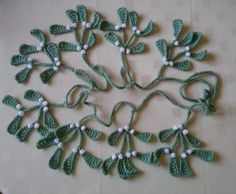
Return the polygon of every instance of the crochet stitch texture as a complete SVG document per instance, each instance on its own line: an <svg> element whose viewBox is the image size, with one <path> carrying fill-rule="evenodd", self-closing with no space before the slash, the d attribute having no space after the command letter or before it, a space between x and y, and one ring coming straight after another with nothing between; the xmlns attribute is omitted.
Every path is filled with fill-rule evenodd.
<svg viewBox="0 0 236 194"><path fill-rule="evenodd" d="M9 95L5 96L2 102L17 111L16 117L12 120L7 128L8 133L15 135L20 142L24 142L28 138L31 131L36 130L40 135L37 145L37 149L44 149L50 146L55 146L55 151L49 160L49 168L62 170L67 175L72 174L75 167L76 157L82 157L89 167L100 169L106 176L114 166L120 178L128 179L141 172L131 161L136 159L148 164L160 166L162 157L167 157L169 173L173 176L189 176L193 175L189 160L191 156L207 161L211 161L214 155L213 151L201 149L203 142L190 134L188 129L190 120L193 115L195 109L200 109L207 115L217 111L212 103L217 95L218 82L219 78L217 74L211 71L198 72L185 79L164 76L165 70L171 68L182 71L190 71L192 66L190 60L201 61L207 55L207 50L196 51L202 36L200 32L184 32L182 20L176 19L172 22L173 34L173 40L169 42L164 39L157 40L155 44L162 57L163 61L158 72L157 77L144 86L137 83L134 76L129 70L128 59L129 55L142 53L145 48L145 43L136 41L151 34L153 30L153 22L149 21L144 29L138 28L138 14L134 11L130 11L123 7L116 10L120 22L116 25L109 21L104 20L98 12L93 11L93 17L90 23L86 7L82 5L78 5L75 10L70 9L65 12L70 24L64 25L57 24L50 26L50 33L54 35L71 34L75 36L75 43L64 41L57 43L50 42L44 33L39 29L33 29L30 34L39 40L39 45L22 44L19 49L19 54L13 56L10 63L14 66L23 66L22 70L14 76L18 83L24 83L30 76L35 67L47 68L39 74L41 80L45 85L54 79L58 71L69 71L84 83L73 86L67 93L63 103L55 103L47 101L46 97L36 90L25 90L24 99L34 102L32 107L25 107L16 99ZM135 115L143 109L146 103L157 95L162 96L172 104L186 111L186 116L183 121L158 132L159 141L166 145L143 153L135 150L134 139L146 143L151 141L155 134L136 130L132 126ZM116 129L107 136L107 143L111 146L116 146L121 138L120 151L103 160L86 150L85 138L95 141L101 137L102 132L86 125L86 121L93 120L106 127L112 126L114 116L123 105L131 108L131 116L127 125ZM102 65L93 65L87 57L87 51L96 44L96 36L93 30L100 30L104 32L104 38L120 50L122 62L120 73L122 84L117 84ZM121 101L116 103L112 110L109 121L104 121L97 116L97 105L88 101L88 96L95 92L106 92L112 87L120 90L124 89L135 88L149 92L138 106L128 101ZM92 113L72 123L59 124L50 109L63 108L72 109L82 105L91 107ZM101 78L105 81L104 85L98 83L83 69L71 67L61 61L61 52L76 52L82 57L84 62ZM179 95L186 101L191 105L184 105L168 95L165 91L157 89L157 85L161 82L175 82L179 84ZM201 98L193 98L186 95L185 89L196 82L206 85ZM69 144L74 137L78 137L78 144L67 155L63 149L65 144ZM27 124L22 124L25 114L32 112L37 110L38 116L33 121ZM38 53L45 53L51 62L42 62L31 57ZM75 102L71 102L71 96L76 89L80 89L79 97ZM131 35L127 35L127 31L131 31ZM173 52L178 48L177 54ZM212 78L213 82L207 78Z"/></svg>

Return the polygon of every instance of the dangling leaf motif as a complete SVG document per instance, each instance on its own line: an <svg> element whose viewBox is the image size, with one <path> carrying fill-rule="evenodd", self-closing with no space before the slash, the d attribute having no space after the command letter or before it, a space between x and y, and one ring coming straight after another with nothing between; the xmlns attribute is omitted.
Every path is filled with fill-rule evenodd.
<svg viewBox="0 0 236 194"><path fill-rule="evenodd" d="M106 31L104 32L109 31L115 31L115 25L107 21L103 20L102 19L99 25L99 29L102 31Z"/></svg>
<svg viewBox="0 0 236 194"><path fill-rule="evenodd" d="M180 173L178 163L176 158L171 158L170 160L169 167L169 171L172 176L180 176Z"/></svg>
<svg viewBox="0 0 236 194"><path fill-rule="evenodd" d="M153 30L153 22L150 20L147 25L144 29L144 30L140 32L140 36L143 37L149 35Z"/></svg>
<svg viewBox="0 0 236 194"><path fill-rule="evenodd" d="M73 30L72 27L69 31L66 27L67 26L57 24L53 24L55 25L50 26L50 33L56 35L64 34L72 31Z"/></svg>
<svg viewBox="0 0 236 194"><path fill-rule="evenodd" d="M136 156L136 158L145 163L149 164L153 163L153 161L154 157L153 152L143 153L138 152Z"/></svg>
<svg viewBox="0 0 236 194"><path fill-rule="evenodd" d="M7 95L3 98L2 103L15 109L16 109L16 105L20 103L13 97L9 95Z"/></svg>
<svg viewBox="0 0 236 194"><path fill-rule="evenodd" d="M59 43L59 47L58 48L62 51L77 51L77 45L75 44L64 41L63 41Z"/></svg>
<svg viewBox="0 0 236 194"><path fill-rule="evenodd" d="M45 43L45 37L44 33L40 30L36 28L32 30L30 31L32 32L30 32L32 36L36 37L39 41Z"/></svg>
<svg viewBox="0 0 236 194"><path fill-rule="evenodd" d="M109 145L113 146L117 141L120 135L120 132L116 130L117 131L115 131L108 136L107 140Z"/></svg>
<svg viewBox="0 0 236 194"><path fill-rule="evenodd" d="M75 162L75 158L76 154L72 152L66 159L64 163L63 164L63 171L66 173L64 174L71 175L74 168Z"/></svg>
<svg viewBox="0 0 236 194"><path fill-rule="evenodd" d="M88 46L91 47L94 45L96 38L95 40L96 37L94 33L92 32L90 32L89 35L87 43Z"/></svg>
<svg viewBox="0 0 236 194"><path fill-rule="evenodd" d="M23 69L15 75L15 79L18 83L22 83L26 81L27 80L29 76L30 70L30 69L26 67Z"/></svg>
<svg viewBox="0 0 236 194"><path fill-rule="evenodd" d="M167 41L163 39L159 39L161 40L156 41L156 46L159 50L160 53L162 57L168 57L168 48Z"/></svg>
<svg viewBox="0 0 236 194"><path fill-rule="evenodd" d="M203 60L207 53L207 50L203 50L203 51L196 53L192 53L190 57L195 60L198 61L199 61Z"/></svg>
<svg viewBox="0 0 236 194"><path fill-rule="evenodd" d="M135 131L134 136L139 140L145 142L150 142L153 135L152 133L146 132L141 132Z"/></svg>
<svg viewBox="0 0 236 194"><path fill-rule="evenodd" d="M29 63L27 59L28 59L28 57L24 55L14 55L11 59L11 65L17 66L22 64L26 64Z"/></svg>
<svg viewBox="0 0 236 194"><path fill-rule="evenodd" d="M41 73L40 74L41 81L45 84L49 82L50 79L55 72L53 68L50 68L46 70Z"/></svg>
<svg viewBox="0 0 236 194"><path fill-rule="evenodd" d="M192 171L190 166L188 160L185 158L180 157L180 166L181 176L191 176L192 175Z"/></svg>
<svg viewBox="0 0 236 194"><path fill-rule="evenodd" d="M124 162L124 166L125 172L127 176L127 178L133 177L134 176L138 173L140 172L131 162L129 159L130 158L125 157L123 160Z"/></svg>
<svg viewBox="0 0 236 194"><path fill-rule="evenodd" d="M94 141L99 139L102 133L101 132L94 129L90 128L87 127L85 131L86 135L92 140Z"/></svg>
<svg viewBox="0 0 236 194"><path fill-rule="evenodd" d="M49 146L54 144L54 139L56 138L58 137L56 137L54 132L49 132L47 136L45 137L44 137L37 142L37 148L40 149L45 148Z"/></svg>
<svg viewBox="0 0 236 194"><path fill-rule="evenodd" d="M33 53L37 53L38 52L37 47L33 45L24 44L20 46L19 50L20 54L25 55L32 54Z"/></svg>
<svg viewBox="0 0 236 194"><path fill-rule="evenodd" d="M24 126L24 127L18 130L16 134L17 139L21 142L23 142L25 140L32 129L32 128L27 127L29 126Z"/></svg>
<svg viewBox="0 0 236 194"><path fill-rule="evenodd" d="M66 14L71 21L72 23L76 23L77 24L79 20L78 15L78 13L74 10L70 9L66 11Z"/></svg>
<svg viewBox="0 0 236 194"><path fill-rule="evenodd" d="M52 116L50 112L45 112L44 115L44 125L48 128L56 128L58 124L57 123L56 119Z"/></svg>
<svg viewBox="0 0 236 194"><path fill-rule="evenodd" d="M126 23L128 18L128 12L126 8L122 7L118 9L117 12L119 18L121 23Z"/></svg>
<svg viewBox="0 0 236 194"><path fill-rule="evenodd" d="M167 129L160 131L158 135L161 142L163 143L167 141L175 132L172 128L168 129Z"/></svg>
<svg viewBox="0 0 236 194"><path fill-rule="evenodd" d="M117 160L118 159L113 160L112 157L109 157L109 158L105 160L102 164L101 169L102 167L102 171L104 175L107 175L109 170L112 166Z"/></svg>
<svg viewBox="0 0 236 194"><path fill-rule="evenodd" d="M50 133L49 132L46 128L40 126L37 130L40 135L42 136L46 136Z"/></svg>
<svg viewBox="0 0 236 194"><path fill-rule="evenodd" d="M118 161L116 166L119 177L123 179L127 179L128 177L125 171L124 160L122 159L123 160L118 160Z"/></svg>
<svg viewBox="0 0 236 194"><path fill-rule="evenodd" d="M62 152L62 148L57 148L55 152L52 156L49 161L49 167L53 169L58 169L60 167L61 159Z"/></svg>
<svg viewBox="0 0 236 194"><path fill-rule="evenodd" d="M194 150L192 153L193 156L198 157L198 158L206 161L210 161L213 160L214 154L214 152L209 150Z"/></svg>
<svg viewBox="0 0 236 194"><path fill-rule="evenodd" d="M99 13L95 11L93 11L93 21L91 25L91 28L97 28L98 27L101 20L101 17Z"/></svg>
<svg viewBox="0 0 236 194"><path fill-rule="evenodd" d="M188 71L192 68L191 63L187 60L186 60L179 62L175 62L173 68L183 71Z"/></svg>
<svg viewBox="0 0 236 194"><path fill-rule="evenodd" d="M86 151L83 155L82 153L82 156L85 161L90 168L99 168L102 162L102 160L92 155L87 152Z"/></svg>
<svg viewBox="0 0 236 194"><path fill-rule="evenodd" d="M88 20L87 19L87 10L85 6L83 5L79 5L78 4L77 9L79 16L81 22Z"/></svg>
<svg viewBox="0 0 236 194"><path fill-rule="evenodd" d="M57 57L58 57L58 49L56 44L51 42L50 42L46 45L46 49L48 56L52 59L50 60L54 61L54 58Z"/></svg>
<svg viewBox="0 0 236 194"><path fill-rule="evenodd" d="M119 40L115 33L113 32L109 32L105 34L105 38L109 41L114 45L115 45L115 42L118 41L119 41Z"/></svg>
<svg viewBox="0 0 236 194"><path fill-rule="evenodd" d="M56 136L60 138L64 137L66 135L72 131L73 130L75 129L71 128L70 129L70 124L69 124L62 126L58 128L55 132Z"/></svg>
<svg viewBox="0 0 236 194"><path fill-rule="evenodd" d="M186 35L184 37L179 43L180 46L186 46L187 45L192 41L193 37L193 32L190 32L186 33Z"/></svg>
<svg viewBox="0 0 236 194"><path fill-rule="evenodd" d="M192 136L193 135L187 134L185 136L187 141L191 146L195 148L201 146L202 144L202 142L198 139L197 138Z"/></svg>
<svg viewBox="0 0 236 194"><path fill-rule="evenodd" d="M197 47L197 45L200 41L202 37L202 34L198 32L194 32L193 35L192 41L189 46L190 48L194 48L196 45Z"/></svg>
<svg viewBox="0 0 236 194"><path fill-rule="evenodd" d="M7 130L9 134L15 135L17 132L18 131L21 120L21 116L16 116L11 122L8 127Z"/></svg>
<svg viewBox="0 0 236 194"><path fill-rule="evenodd" d="M144 51L145 45L143 42L141 42L137 44L130 48L130 52L133 54L135 54L140 53Z"/></svg>
<svg viewBox="0 0 236 194"><path fill-rule="evenodd" d="M137 21L138 15L136 11L130 11L132 12L128 12L129 17L129 21L131 26L132 27L137 25Z"/></svg>
<svg viewBox="0 0 236 194"><path fill-rule="evenodd" d="M174 35L177 39L179 35L182 30L183 25L183 21L180 19L176 19L175 20L174 19L172 23L173 33L173 37Z"/></svg>
<svg viewBox="0 0 236 194"><path fill-rule="evenodd" d="M41 98L43 98L43 97L40 93L33 90L29 90L25 91L24 95L24 99L31 100L29 101L34 101L39 102L37 101Z"/></svg>

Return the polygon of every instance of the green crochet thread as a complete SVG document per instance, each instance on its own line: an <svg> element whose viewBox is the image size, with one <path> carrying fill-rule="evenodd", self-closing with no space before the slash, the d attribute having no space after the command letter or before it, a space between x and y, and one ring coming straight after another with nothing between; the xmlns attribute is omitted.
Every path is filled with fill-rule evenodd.
<svg viewBox="0 0 236 194"><path fill-rule="evenodd" d="M182 20L177 19L172 22L173 34L173 39L170 43L164 39L157 40L155 44L162 58L162 63L156 77L144 86L137 83L129 67L128 58L129 54L139 54L144 52L145 43L139 41L152 33L154 23L150 20L143 30L137 26L139 17L136 11L129 11L125 8L119 8L117 12L120 23L116 25L109 21L104 20L98 12L93 11L93 18L90 23L85 5L78 5L76 10L68 9L66 14L70 21L67 25L57 24L50 26L50 33L54 35L71 34L76 38L74 43L63 41L56 43L48 41L45 33L38 29L32 29L31 34L39 40L39 45L22 44L19 50L20 54L14 55L11 60L12 66L25 66L15 77L17 83L23 83L30 78L31 73L35 67L47 68L40 75L41 82L45 84L52 82L58 71L70 71L84 83L75 85L66 93L64 102L58 103L48 102L40 92L33 90L27 90L24 95L25 99L33 102L34 106L26 107L13 97L9 95L5 96L2 102L17 111L16 117L12 120L7 129L10 134L15 135L20 142L24 142L33 130L37 131L41 137L36 144L38 149L44 149L51 146L56 146L55 151L49 160L49 167L53 169L62 169L66 175L72 174L75 167L75 161L77 157L81 156L90 168L99 168L105 175L109 174L114 165L118 176L123 179L128 179L141 172L133 163L136 158L146 164L161 165L161 157L168 157L169 172L173 176L191 176L193 172L188 160L190 156L196 157L205 161L211 161L214 155L212 151L199 149L203 142L189 133L189 122L193 116L194 110L200 109L207 115L216 111L212 103L217 95L217 91L219 78L217 74L211 71L198 72L185 79L165 76L165 69L172 68L182 71L189 71L192 67L190 60L201 61L208 54L206 50L195 52L202 37L200 32L184 32ZM135 144L136 140L149 143L155 134L140 131L133 128L134 117L143 109L147 102L159 94L174 105L186 111L186 117L178 124L159 131L158 136L161 143L167 143L168 146L160 147L144 153L135 150ZM123 127L116 129L107 137L107 141L110 146L117 146L121 142L120 151L113 154L103 161L86 150L84 139L88 138L93 141L99 140L102 132L86 125L86 121L93 120L104 126L109 127L113 124L113 119L122 106L128 106L131 110L131 116L128 123ZM102 65L93 65L87 57L87 51L95 45L96 39L95 29L103 31L105 39L111 43L120 50L121 62L121 67L120 71L121 83L116 83ZM149 91L143 101L137 105L131 102L125 101L117 102L111 111L109 121L104 121L98 117L96 104L91 103L88 99L92 92L108 92L110 88L123 89L136 88L145 91ZM74 109L82 105L91 107L91 113L74 122L61 125L49 110L61 108ZM105 84L98 83L83 69L70 67L69 65L62 63L61 52L78 52L88 66L100 78L104 79ZM157 88L158 83L167 82L179 84L179 93L185 103L178 102L164 91ZM206 87L201 98L191 98L185 94L185 88L194 83L202 83ZM79 139L77 144L66 157L64 161L62 155L66 154L63 148L65 144L69 144L76 135ZM22 126L24 115L33 111L38 111L38 116L31 122ZM51 62L42 62L31 57L39 52L46 54ZM80 89L79 98L74 102L70 99L73 92ZM126 31L131 31L131 35L127 35ZM213 78L213 83L206 78ZM175 54L177 46L180 51Z"/></svg>

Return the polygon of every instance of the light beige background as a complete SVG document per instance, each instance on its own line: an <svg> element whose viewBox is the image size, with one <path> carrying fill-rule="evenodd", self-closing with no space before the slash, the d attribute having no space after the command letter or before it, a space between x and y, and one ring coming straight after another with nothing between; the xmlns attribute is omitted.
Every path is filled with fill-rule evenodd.
<svg viewBox="0 0 236 194"><path fill-rule="evenodd" d="M66 9L74 9L77 4L83 3L90 9L96 9L105 17L114 22L118 22L116 15L116 9L122 6L135 10L143 16L141 26L145 26L149 18L156 22L155 35L141 39L149 45L149 53L136 56L130 56L129 60L132 70L135 74L138 82L144 84L156 76L161 61L160 56L155 47L154 42L159 38L171 39L171 21L176 18L182 18L190 29L202 32L205 36L203 47L208 49L211 54L204 63L194 63L194 70L189 73L181 73L177 71L171 71L166 74L182 77L187 77L196 71L205 70L212 70L218 73L222 79L220 93L217 103L217 113L206 117L200 111L196 116L189 130L198 137L208 143L206 148L216 150L219 156L216 162L206 163L199 160L192 160L192 166L196 175L192 178L172 178L165 167L156 167L145 165L139 162L135 162L136 166L143 170L143 175L129 181L124 181L115 176L103 176L101 172L88 168L82 160L78 161L75 176L67 176L63 173L49 169L47 165L53 149L43 151L35 149L35 143L39 137L34 133L26 143L19 143L16 138L7 134L6 129L8 124L15 114L14 111L2 105L0 107L0 191L5 194L89 194L124 194L132 193L139 194L144 193L185 194L189 193L196 194L234 194L236 190L236 157L235 153L236 143L235 117L236 109L235 85L236 61L235 53L236 49L236 0L143 0L108 0L67 1L51 0L0 0L0 94L1 98L6 94L10 94L21 99L25 90L29 88L38 90L47 96L49 100L63 102L65 93L72 85L77 83L76 77L67 72L60 72L54 77L51 85L43 85L39 80L40 69L34 70L29 82L25 85L16 84L13 77L20 69L10 66L10 57L18 52L18 46L23 43L36 43L35 39L31 37L29 33L32 28L37 27L47 32L49 26L56 23L65 24L69 22L64 13ZM184 118L186 114L162 98L158 97L153 99L139 115L136 125L137 129L155 132L179 122ZM138 104L147 93L134 90L119 91L114 89L107 93L96 93L90 99L98 104L101 118L107 120L112 108L117 101L126 99ZM90 58L93 63L102 64L109 70L115 79L119 81L118 73L120 66L119 51L102 38L102 33L98 31L99 43L90 53ZM116 151L102 142L91 142L87 141L87 149L104 159ZM75 121L91 110L84 108L82 110L64 111L56 111L56 115L62 123ZM102 130L107 134L116 127L125 125L129 115L129 108L124 108L117 114L116 121L112 127L106 128L93 122L91 125ZM78 54L64 54L63 59L70 65L88 69ZM176 84L167 84L158 86L174 96L178 96L176 92L178 88ZM160 146L159 141L150 145L140 143L136 146L137 150L150 150ZM51 36L51 40L57 42L61 40L72 40L71 34L57 37ZM192 90L196 95L200 94L201 86L197 86ZM28 104L25 100L23 104Z"/></svg>

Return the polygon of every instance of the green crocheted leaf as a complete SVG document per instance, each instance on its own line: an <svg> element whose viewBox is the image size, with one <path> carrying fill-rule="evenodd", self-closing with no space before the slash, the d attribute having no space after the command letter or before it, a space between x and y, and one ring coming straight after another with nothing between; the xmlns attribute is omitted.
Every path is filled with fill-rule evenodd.
<svg viewBox="0 0 236 194"><path fill-rule="evenodd" d="M134 176L138 173L140 172L131 162L129 158L125 157L123 160L124 165L125 173L127 176L127 178L133 177Z"/></svg>
<svg viewBox="0 0 236 194"><path fill-rule="evenodd" d="M137 23L138 15L136 11L130 11L132 12L128 12L129 20L130 24L132 27L137 25Z"/></svg>
<svg viewBox="0 0 236 194"><path fill-rule="evenodd" d="M97 28L98 27L101 20L101 17L99 13L95 11L93 11L93 21L91 25L91 28Z"/></svg>
<svg viewBox="0 0 236 194"><path fill-rule="evenodd" d="M119 18L121 23L126 23L128 18L128 12L126 8L122 7L117 10L117 14Z"/></svg>
<svg viewBox="0 0 236 194"><path fill-rule="evenodd" d="M143 37L149 35L153 30L153 22L150 20L147 25L144 29L144 30L140 32L140 36Z"/></svg>
<svg viewBox="0 0 236 194"><path fill-rule="evenodd" d="M185 136L188 142L191 146L196 148L197 147L201 146L202 144L202 142L198 139L195 137L189 134L186 134Z"/></svg>
<svg viewBox="0 0 236 194"><path fill-rule="evenodd" d="M21 116L16 116L11 122L8 127L7 130L9 134L15 135L17 132L18 131L21 120Z"/></svg>
<svg viewBox="0 0 236 194"><path fill-rule="evenodd" d="M203 59L206 55L207 54L207 50L203 50L203 51L196 53L192 53L190 57L195 60L198 61L204 60Z"/></svg>
<svg viewBox="0 0 236 194"><path fill-rule="evenodd" d="M115 31L115 25L107 21L103 20L102 19L99 25L99 29L102 31Z"/></svg>
<svg viewBox="0 0 236 194"><path fill-rule="evenodd" d="M117 141L120 135L120 132L116 130L117 131L115 131L108 136L107 139L108 143L110 146L114 146L114 145Z"/></svg>
<svg viewBox="0 0 236 194"><path fill-rule="evenodd" d="M15 109L16 109L16 105L20 103L13 97L9 95L7 95L3 98L2 103Z"/></svg>
<svg viewBox="0 0 236 194"><path fill-rule="evenodd" d="M73 130L75 129L70 128L70 124L68 124L63 126L62 126L58 128L55 132L56 136L60 138L64 137L65 135L69 133Z"/></svg>
<svg viewBox="0 0 236 194"><path fill-rule="evenodd" d="M128 177L125 171L124 160L123 158L122 160L118 160L116 167L117 171L118 174L120 178L125 179L129 178Z"/></svg>
<svg viewBox="0 0 236 194"><path fill-rule="evenodd" d="M30 32L32 36L33 36L39 40L41 42L45 42L45 37L44 33L40 30L36 28L32 30L30 31L32 32Z"/></svg>
<svg viewBox="0 0 236 194"><path fill-rule="evenodd" d="M118 41L119 41L119 40L114 32L109 32L105 34L105 38L114 45L115 45L115 42Z"/></svg>
<svg viewBox="0 0 236 194"><path fill-rule="evenodd" d="M26 67L23 69L15 75L15 79L18 83L22 83L26 81L27 80L29 76L30 70L30 69Z"/></svg>
<svg viewBox="0 0 236 194"><path fill-rule="evenodd" d="M26 99L32 101L37 101L38 102L40 98L44 98L43 97L39 92L32 90L28 90L26 91L25 91L24 95L24 99Z"/></svg>
<svg viewBox="0 0 236 194"><path fill-rule="evenodd" d="M194 32L193 35L192 41L189 46L191 48L195 48L193 47L197 46L200 41L202 37L202 34L198 32Z"/></svg>
<svg viewBox="0 0 236 194"><path fill-rule="evenodd" d="M160 158L163 153L164 155L164 149L162 148L161 148L157 149L157 150L153 152L153 163L159 165L160 165Z"/></svg>
<svg viewBox="0 0 236 194"><path fill-rule="evenodd" d="M192 153L193 156L198 157L198 158L206 161L210 161L213 160L214 154L214 152L209 150L194 150Z"/></svg>
<svg viewBox="0 0 236 194"><path fill-rule="evenodd" d="M188 61L190 60L186 60L179 62L175 62L173 68L183 71L189 71L192 67L190 62Z"/></svg>
<svg viewBox="0 0 236 194"><path fill-rule="evenodd" d="M66 11L66 14L71 21L72 23L76 23L77 24L79 20L78 15L78 13L74 10L70 9Z"/></svg>
<svg viewBox="0 0 236 194"><path fill-rule="evenodd" d="M58 137L56 137L54 132L49 132L47 136L45 137L44 137L38 141L36 145L38 149L42 149L50 146L54 144L54 139L56 138Z"/></svg>
<svg viewBox="0 0 236 194"><path fill-rule="evenodd" d="M138 43L132 47L131 46L130 51L133 55L134 54L140 53L144 51L145 45L143 42L139 42L141 43Z"/></svg>
<svg viewBox="0 0 236 194"><path fill-rule="evenodd" d="M112 160L112 157L109 157L109 158L105 160L102 164L101 169L102 167L102 171L104 175L107 175L109 171L112 166L117 160Z"/></svg>
<svg viewBox="0 0 236 194"><path fill-rule="evenodd" d="M85 131L86 135L92 140L94 141L99 139L102 133L100 131L90 128L87 127Z"/></svg>
<svg viewBox="0 0 236 194"><path fill-rule="evenodd" d="M181 176L191 176L192 175L192 171L190 166L188 160L185 158L180 157L180 168Z"/></svg>
<svg viewBox="0 0 236 194"><path fill-rule="evenodd" d="M82 153L82 156L85 161L90 168L99 168L102 163L102 160L94 156L87 152L86 151L83 155Z"/></svg>
<svg viewBox="0 0 236 194"><path fill-rule="evenodd" d="M64 41L60 42L58 48L60 49L58 50L65 51L77 51L77 45L75 44Z"/></svg>
<svg viewBox="0 0 236 194"><path fill-rule="evenodd" d="M51 42L50 42L46 45L46 49L48 56L52 59L50 60L54 61L54 58L57 57L58 57L58 48L56 44Z"/></svg>
<svg viewBox="0 0 236 194"><path fill-rule="evenodd" d="M32 54L33 53L37 53L38 52L37 47L33 45L24 44L20 46L19 50L20 54L25 55Z"/></svg>
<svg viewBox="0 0 236 194"><path fill-rule="evenodd" d="M42 136L46 136L50 133L49 132L46 128L42 127L39 127L37 130L40 135Z"/></svg>
<svg viewBox="0 0 236 194"><path fill-rule="evenodd" d="M66 159L63 164L63 171L66 173L64 174L71 175L74 168L75 162L75 158L76 154L72 152Z"/></svg>
<svg viewBox="0 0 236 194"><path fill-rule="evenodd" d="M168 48L167 41L163 39L159 39L161 40L156 41L156 46L159 50L160 53L162 57L168 57Z"/></svg>
<svg viewBox="0 0 236 194"><path fill-rule="evenodd" d="M78 5L77 8L78 14L81 22L88 20L87 19L87 10L85 6L83 5Z"/></svg>
<svg viewBox="0 0 236 194"><path fill-rule="evenodd" d="M24 55L14 55L11 59L11 65L17 66L18 65L30 63L27 61L28 57Z"/></svg>
<svg viewBox="0 0 236 194"><path fill-rule="evenodd" d="M167 129L160 131L158 135L161 142L163 143L167 141L175 132L172 128L168 129Z"/></svg>
<svg viewBox="0 0 236 194"><path fill-rule="evenodd" d="M16 134L17 139L21 142L23 142L25 140L32 129L33 128L28 128L28 126L24 126L24 127L18 130Z"/></svg>
<svg viewBox="0 0 236 194"><path fill-rule="evenodd" d="M45 112L44 115L44 125L48 128L53 128L53 129L57 127L58 125L56 119L52 116L50 112Z"/></svg>
<svg viewBox="0 0 236 194"><path fill-rule="evenodd" d="M180 19L176 19L174 20L173 20L172 24L173 32L173 36L175 36L177 38L182 30L183 25L183 21Z"/></svg>
<svg viewBox="0 0 236 194"><path fill-rule="evenodd" d="M149 164L153 163L153 152L145 153L143 153L137 152L136 158L145 163Z"/></svg>
<svg viewBox="0 0 236 194"><path fill-rule="evenodd" d="M192 41L193 37L193 32L188 32L188 34L187 32L183 38L179 43L180 46L186 46Z"/></svg>
<svg viewBox="0 0 236 194"><path fill-rule="evenodd" d="M53 24L55 25L50 26L50 33L56 35L64 34L72 31L73 30L72 27L69 31L66 27L67 26L57 24Z"/></svg>
<svg viewBox="0 0 236 194"><path fill-rule="evenodd" d="M53 169L58 169L60 166L61 162L62 148L57 148L53 155L52 156L49 161L49 167Z"/></svg>
<svg viewBox="0 0 236 194"><path fill-rule="evenodd" d="M88 46L91 47L93 46L96 40L96 37L94 33L92 32L90 32L89 35L87 43Z"/></svg>
<svg viewBox="0 0 236 194"><path fill-rule="evenodd" d="M135 131L134 136L141 141L146 142L150 142L152 137L153 137L153 134L148 132L141 132Z"/></svg>
<svg viewBox="0 0 236 194"><path fill-rule="evenodd" d="M169 171L172 176L180 176L180 172L177 160L176 158L171 158L170 160L169 167Z"/></svg>
<svg viewBox="0 0 236 194"><path fill-rule="evenodd" d="M46 70L41 73L40 74L41 81L46 84L47 83L48 83L50 79L55 72L53 68L50 68Z"/></svg>

